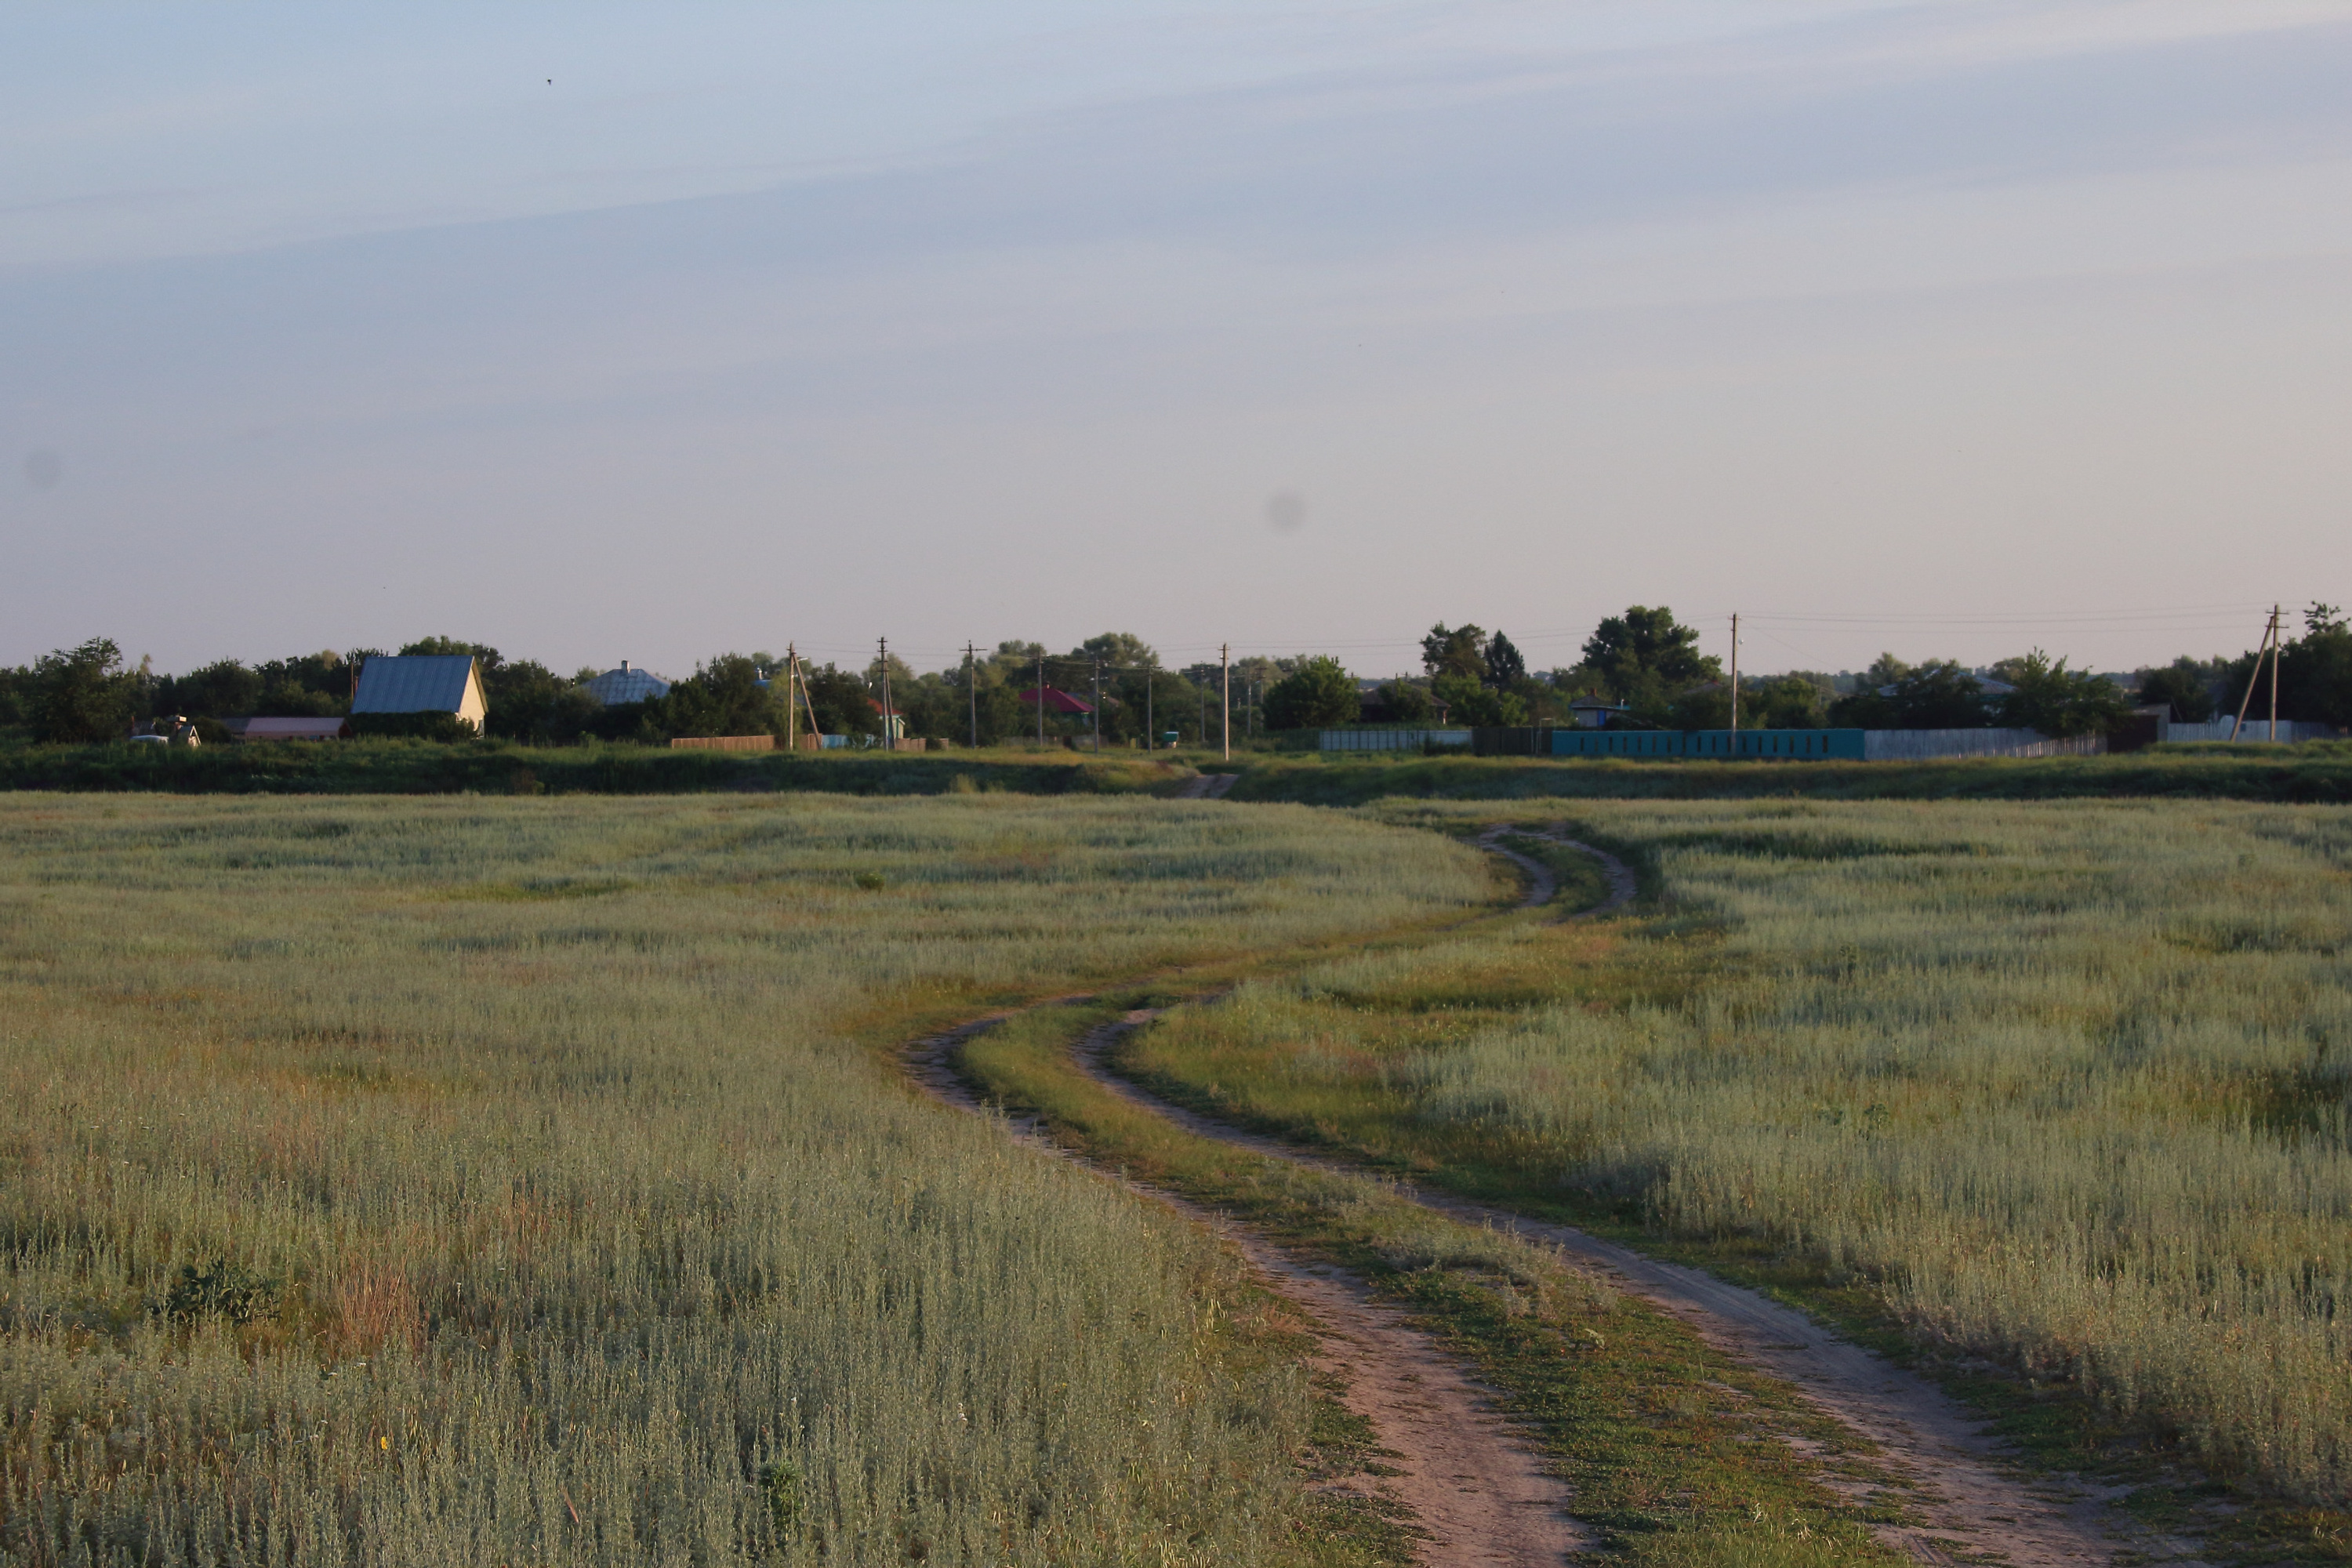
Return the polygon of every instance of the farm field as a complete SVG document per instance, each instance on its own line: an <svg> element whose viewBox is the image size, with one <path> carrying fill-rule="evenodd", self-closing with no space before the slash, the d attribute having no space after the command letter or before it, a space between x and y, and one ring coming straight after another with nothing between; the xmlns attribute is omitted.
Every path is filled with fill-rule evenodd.
<svg viewBox="0 0 2352 1568"><path fill-rule="evenodd" d="M1360 807L1392 796L1443 800L1823 798L1897 799L2222 798L2283 802L2352 803L2352 743L2168 746L2112 756L1899 763L1730 763L1303 754L1285 744L1247 748L1223 761L1214 750L1147 753L1113 748L1100 754L1011 746L923 752L733 753L608 743L542 746L493 741L457 743L376 739L326 744L276 743L187 748L0 743L0 790L240 795L520 795L821 792L870 796L1003 792L1039 795L1172 794L1194 770L1239 773L1234 800Z"/></svg>
<svg viewBox="0 0 2352 1568"><path fill-rule="evenodd" d="M1900 1326L1918 1345L1999 1363L2089 1398L2106 1440L2188 1455L2244 1492L2323 1509L2296 1554L2341 1555L2323 1539L2352 1489L2352 1354L2336 1314L2352 1275L2352 1160L2347 1160L2346 1089L2352 1081L2352 815L2332 807L2095 801L2045 804L1581 801L1513 805L1528 825L1561 821L1643 868L1647 900L1635 918L1591 926L1528 915L1247 983L1222 1000L1179 1008L1131 1038L1121 1070L1192 1105L1535 1212L1636 1235ZM1384 817L1465 831L1496 814L1472 805L1389 803Z"/></svg>
<svg viewBox="0 0 2352 1568"><path fill-rule="evenodd" d="M1002 796L863 802L828 796L247 799L16 794L0 813L0 1549L12 1561L466 1563L700 1562L1306 1563L1358 1561L1297 1464L1318 1415L1295 1357L1247 1326L1244 1286L1213 1242L1157 1209L910 1094L878 1047L946 1018L1119 977L1452 917L1496 893L1489 865L1444 837L1301 809Z"/></svg>

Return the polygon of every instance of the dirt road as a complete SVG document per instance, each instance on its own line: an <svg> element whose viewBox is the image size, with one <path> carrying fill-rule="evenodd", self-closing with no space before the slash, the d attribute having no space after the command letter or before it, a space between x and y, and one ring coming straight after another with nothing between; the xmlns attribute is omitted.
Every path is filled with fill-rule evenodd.
<svg viewBox="0 0 2352 1568"><path fill-rule="evenodd" d="M1819 1408L1874 1445L1914 1489L1916 1523L1881 1527L1881 1537L1925 1563L1991 1560L2032 1568L2112 1563L2126 1546L2136 1560L2189 1561L2186 1543L2147 1537L2112 1508L2115 1491L2070 1476L2025 1479L2009 1466L2001 1445L1937 1385L1831 1333L1802 1313L1696 1269L1665 1263L1569 1226L1540 1222L1405 1184L1399 1194L1470 1224L1491 1224L1553 1244L1621 1289L1675 1315L1721 1351L1794 1385ZM1104 1058L1118 1035L1150 1019L1141 1014L1079 1042L1077 1064L1102 1086L1202 1137L1301 1165L1343 1172L1350 1167L1240 1130L1161 1100L1111 1073ZM1560 826L1535 833L1498 826L1480 837L1481 845L1513 861L1530 878L1526 904L1548 902L1558 885L1549 868L1496 842L1507 832L1546 838L1597 858L1607 875L1609 896L1577 918L1595 918L1630 903L1637 886L1632 870L1612 856L1570 838Z"/></svg>
<svg viewBox="0 0 2352 1568"><path fill-rule="evenodd" d="M1389 1499L1409 1510L1421 1537L1418 1556L1430 1568L1554 1568L1592 1543L1589 1533L1568 1515L1569 1489L1547 1470L1532 1441L1494 1412L1492 1400L1457 1361L1349 1274L1298 1259L1181 1197L1112 1177L1221 1234L1311 1328L1318 1342L1317 1365L1344 1384L1343 1403L1370 1424L1381 1454L1381 1475L1360 1474L1343 1483L1351 1490ZM959 1109L979 1112L982 1103L953 1070L950 1058L958 1044L1000 1021L992 1017L919 1041L908 1051L909 1070L930 1093ZM1015 1135L1058 1157L1075 1158L1025 1125ZM1093 1034L1103 1040L1152 1016L1138 1014Z"/></svg>

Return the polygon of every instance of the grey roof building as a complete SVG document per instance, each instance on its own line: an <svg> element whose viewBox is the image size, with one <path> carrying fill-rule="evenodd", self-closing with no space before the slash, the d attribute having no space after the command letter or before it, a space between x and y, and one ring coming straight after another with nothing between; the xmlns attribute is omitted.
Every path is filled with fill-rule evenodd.
<svg viewBox="0 0 2352 1568"><path fill-rule="evenodd" d="M646 670L634 668L625 658L617 668L606 671L585 683L585 689L606 706L646 701L667 696L671 684Z"/></svg>
<svg viewBox="0 0 2352 1568"><path fill-rule="evenodd" d="M351 710L353 714L446 713L481 729L487 718L487 701L473 655L370 657L362 667Z"/></svg>

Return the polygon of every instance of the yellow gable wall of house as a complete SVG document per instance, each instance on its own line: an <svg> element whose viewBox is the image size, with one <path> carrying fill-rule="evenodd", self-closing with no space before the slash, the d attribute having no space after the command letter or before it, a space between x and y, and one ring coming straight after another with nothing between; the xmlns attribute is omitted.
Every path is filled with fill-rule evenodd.
<svg viewBox="0 0 2352 1568"><path fill-rule="evenodd" d="M469 670L464 695L456 715L458 719L471 723L478 732L486 728L487 702L478 667Z"/></svg>

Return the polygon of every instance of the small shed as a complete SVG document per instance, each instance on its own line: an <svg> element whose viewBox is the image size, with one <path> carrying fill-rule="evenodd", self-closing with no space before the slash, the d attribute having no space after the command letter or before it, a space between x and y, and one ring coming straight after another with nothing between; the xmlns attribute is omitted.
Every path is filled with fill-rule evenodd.
<svg viewBox="0 0 2352 1568"><path fill-rule="evenodd" d="M362 666L352 706L352 714L447 713L480 731L487 719L487 702L475 657L468 655L426 656L408 655L370 657Z"/></svg>
<svg viewBox="0 0 2352 1568"><path fill-rule="evenodd" d="M585 683L585 689L602 703L610 706L643 702L667 697L671 684L649 671L635 668L625 658L616 668L606 671Z"/></svg>
<svg viewBox="0 0 2352 1568"><path fill-rule="evenodd" d="M1572 700L1569 705L1573 723L1578 728L1597 729L1605 727L1612 716L1623 714L1627 710L1623 703L1612 703L1602 698L1588 695Z"/></svg>

